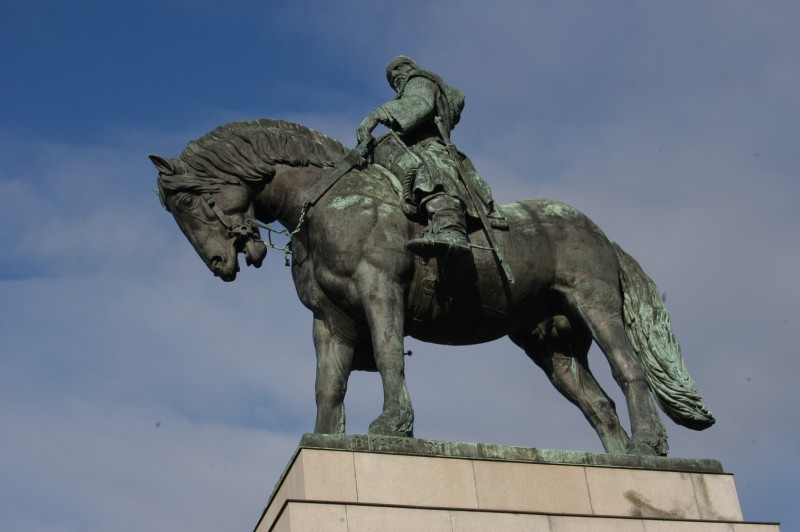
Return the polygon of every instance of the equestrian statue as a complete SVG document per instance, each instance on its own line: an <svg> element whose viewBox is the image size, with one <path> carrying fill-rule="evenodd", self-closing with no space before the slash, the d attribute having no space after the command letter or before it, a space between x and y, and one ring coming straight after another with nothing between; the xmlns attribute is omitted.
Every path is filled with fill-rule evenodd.
<svg viewBox="0 0 800 532"><path fill-rule="evenodd" d="M404 337L445 345L479 344L508 336L547 376L555 387L586 416L608 453L667 455L667 433L656 408L656 403L675 423L700 431L715 423L686 368L659 291L637 262L577 209L556 201L536 198L497 206L487 185L468 158L456 149L449 137L464 107L464 94L407 57L399 56L387 66L387 78L398 96L369 113L357 130L358 145L353 151L321 133L298 124L266 119L230 123L188 144L178 158L150 157L158 172L158 195L188 240L214 275L227 282L236 279L240 252L248 265L260 267L268 251L259 231L277 220L290 238L291 273L301 302L313 312L313 339L316 351L316 433L345 433L344 399L351 371L378 371L383 385L383 411L368 427L372 435L413 436L414 413L405 378ZM587 355L593 341L599 344L625 397L630 418L630 434L622 427L613 402L591 374ZM371 133L382 123L389 131L376 139Z"/></svg>

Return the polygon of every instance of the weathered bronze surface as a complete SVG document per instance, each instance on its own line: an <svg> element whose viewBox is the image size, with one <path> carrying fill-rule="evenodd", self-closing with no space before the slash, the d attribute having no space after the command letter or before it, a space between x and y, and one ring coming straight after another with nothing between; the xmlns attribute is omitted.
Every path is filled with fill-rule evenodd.
<svg viewBox="0 0 800 532"><path fill-rule="evenodd" d="M239 253L244 253L248 264L260 266L267 249L259 236L259 225L277 220L291 233L292 273L299 298L313 313L313 337L317 355L315 433L345 433L344 396L352 370L379 371L384 389L383 411L368 429L374 435L413 436L414 415L404 376L404 336L449 345L477 344L508 336L543 370L555 387L581 410L599 436L607 453L667 455L667 435L652 397L674 422L700 431L714 423L686 369L658 289L636 262L584 215L566 204L545 199L515 202L495 209L500 228L484 227L477 217L464 217L463 233L470 252L419 257L406 246L436 220L415 210L427 198L395 175L409 143L392 132L381 138L374 150L375 164L359 157L370 140L373 123L362 124L361 146L350 153L334 139L300 125L271 119L228 124L189 144L178 158L150 157L159 172L158 185L162 202L213 274L228 282L236 279ZM632 435L622 428L613 403L593 377L586 358L593 339L603 351L627 400ZM513 271L513 282L503 270Z"/></svg>
<svg viewBox="0 0 800 532"><path fill-rule="evenodd" d="M454 442L403 437L370 435L322 434L304 434L298 448L346 450L347 451L413 455L422 456L492 460L570 465L621 467L633 469L653 469L663 471L671 471L701 473L723 473L723 467L719 461L711 459L690 459L659 457L661 456L599 454L577 451L547 449L480 443Z"/></svg>
<svg viewBox="0 0 800 532"><path fill-rule="evenodd" d="M387 79L397 95L395 99L379 106L362 121L357 132L359 143L371 140L372 131L380 123L396 132L406 148L396 160L403 183L406 213L429 219L425 232L407 243L408 250L425 258L461 256L470 252L465 216L470 215L480 220L486 230L485 235L503 268L503 274L513 283L513 275L507 266L489 228L508 229L507 220L496 207L490 188L477 172L467 157L457 151L450 139L450 133L459 121L465 102L464 94L433 73L422 69L416 62L405 56L398 56L388 64L386 71Z"/></svg>

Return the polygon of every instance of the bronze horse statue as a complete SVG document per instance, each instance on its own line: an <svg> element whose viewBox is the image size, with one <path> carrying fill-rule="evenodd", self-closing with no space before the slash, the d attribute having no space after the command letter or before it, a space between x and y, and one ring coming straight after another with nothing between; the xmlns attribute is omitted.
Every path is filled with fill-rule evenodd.
<svg viewBox="0 0 800 532"><path fill-rule="evenodd" d="M404 336L447 345L477 344L508 336L545 372L555 387L582 411L599 436L606 452L667 455L667 435L652 398L674 422L699 431L714 423L686 369L658 290L633 258L608 239L588 217L566 204L549 200L527 200L501 206L511 229L493 234L515 279L510 283L480 227L471 230L472 255L453 259L424 261L408 252L404 244L424 229L404 214L397 180L385 167L362 160L343 171L337 165L348 152L340 143L316 131L297 124L267 119L227 124L188 144L178 158L150 157L159 172L157 188L164 205L210 270L224 281L235 280L239 253L245 253L247 263L259 267L267 251L257 228L276 220L291 232L292 275L300 301L313 312L313 339L316 350L316 433L344 433L345 427L344 397L352 370L379 371L384 391L382 414L369 425L370 434L412 436L414 416L404 374ZM630 417L631 436L622 427L613 403L589 371L587 356L593 339L604 353L625 396ZM308 202L309 191L336 167L341 175L312 205Z"/></svg>

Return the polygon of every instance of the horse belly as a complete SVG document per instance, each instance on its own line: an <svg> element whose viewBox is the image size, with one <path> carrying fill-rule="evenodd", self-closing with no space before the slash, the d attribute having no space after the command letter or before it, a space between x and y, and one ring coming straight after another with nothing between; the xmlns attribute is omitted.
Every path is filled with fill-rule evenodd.
<svg viewBox="0 0 800 532"><path fill-rule="evenodd" d="M489 250L475 249L472 256L436 264L435 259L426 265L421 263L410 289L406 326L408 335L423 341L451 345L468 345L488 342L502 337L520 328L534 323L538 316L547 314L546 298L536 297L548 288L541 283L543 276L539 268L531 265L530 251L516 251L509 260L515 279L513 285L507 281Z"/></svg>
<svg viewBox="0 0 800 532"><path fill-rule="evenodd" d="M525 325L526 322L531 323L534 319L532 314L525 319L518 320L516 316L511 319L505 316L501 318L483 318L477 319L470 317L461 319L457 316L452 316L447 319L439 320L423 324L413 324L409 335L416 339L427 342L444 345L474 345L492 341L503 337Z"/></svg>

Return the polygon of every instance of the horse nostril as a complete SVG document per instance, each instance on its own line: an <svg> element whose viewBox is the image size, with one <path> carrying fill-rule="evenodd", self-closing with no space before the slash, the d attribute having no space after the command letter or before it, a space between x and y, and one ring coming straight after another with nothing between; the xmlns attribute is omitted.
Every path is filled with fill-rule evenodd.
<svg viewBox="0 0 800 532"><path fill-rule="evenodd" d="M223 257L219 255L215 255L211 257L209 262L211 266L212 270L217 270L223 266L225 262Z"/></svg>

